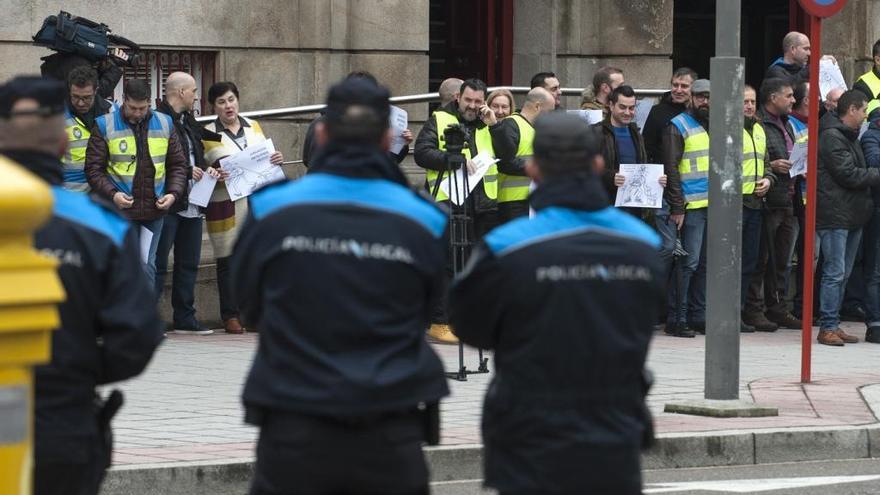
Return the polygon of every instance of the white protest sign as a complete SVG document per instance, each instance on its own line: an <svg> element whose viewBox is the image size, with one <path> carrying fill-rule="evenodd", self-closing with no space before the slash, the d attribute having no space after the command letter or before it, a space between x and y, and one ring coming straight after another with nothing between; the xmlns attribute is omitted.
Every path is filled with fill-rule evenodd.
<svg viewBox="0 0 880 495"><path fill-rule="evenodd" d="M618 188L615 203L615 207L662 208L663 188L659 181L664 169L662 164L620 164L619 173L625 177L625 183Z"/></svg>

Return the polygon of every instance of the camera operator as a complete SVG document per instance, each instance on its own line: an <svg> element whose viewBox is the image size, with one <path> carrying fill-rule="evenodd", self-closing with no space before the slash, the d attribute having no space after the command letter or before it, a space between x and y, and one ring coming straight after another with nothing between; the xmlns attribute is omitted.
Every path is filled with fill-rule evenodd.
<svg viewBox="0 0 880 495"><path fill-rule="evenodd" d="M444 131L449 127L460 123L468 133L467 145L462 151L464 155L468 172L472 173L476 168L472 159L480 153L487 153L494 158L495 154L489 129L499 124L494 113L486 103L487 86L482 80L468 79L462 83L458 100L453 101L434 112L422 128L416 140L414 154L416 164L426 170L426 183L428 191L438 202L450 203L449 198L440 188L440 182L448 179L449 155ZM476 241L498 224L497 205L498 174L496 165L492 165L482 180L478 183L464 204L453 209L465 208L472 217L473 226L467 237ZM434 312L429 336L441 343L455 344L459 342L448 327L444 300Z"/></svg>
<svg viewBox="0 0 880 495"><path fill-rule="evenodd" d="M66 82L73 71L80 67L86 67L96 71L98 83L96 87L96 93L100 99L112 100L114 96L114 90L124 74L118 64L128 62L129 56L125 51L119 48L113 48L105 59L95 62L79 55L68 53L56 53L42 58L41 73L44 77L51 77Z"/></svg>

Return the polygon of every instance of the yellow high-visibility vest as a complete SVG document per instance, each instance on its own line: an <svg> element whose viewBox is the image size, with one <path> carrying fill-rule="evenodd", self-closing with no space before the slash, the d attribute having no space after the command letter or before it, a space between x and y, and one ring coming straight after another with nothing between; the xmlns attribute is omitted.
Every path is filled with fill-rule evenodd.
<svg viewBox="0 0 880 495"><path fill-rule="evenodd" d="M120 192L132 195L132 186L137 167L137 148L135 136L131 128L124 118L121 110L100 117L95 121L108 146L109 154L109 161L107 169L110 179ZM165 165L169 142L173 127L173 123L170 117L158 112L152 111L148 126L148 148L154 167L154 186L156 197L160 197L164 194L165 182Z"/></svg>
<svg viewBox="0 0 880 495"><path fill-rule="evenodd" d="M753 193L757 182L763 178L765 166L766 140L765 132L760 124L756 123L753 127L751 134L744 129L743 132L743 164L742 189L744 195Z"/></svg>
<svg viewBox="0 0 880 495"><path fill-rule="evenodd" d="M690 115L683 112L670 121L676 127L683 137L684 141L684 151L678 167L681 178L681 185L686 204L686 209L696 209L708 207L709 202L708 193L708 182L710 138L708 132Z"/></svg>
<svg viewBox="0 0 880 495"><path fill-rule="evenodd" d="M876 99L880 97L880 80L874 72L873 68L858 78L857 82L858 81L863 81L868 87L872 93L872 97Z"/></svg>
<svg viewBox="0 0 880 495"><path fill-rule="evenodd" d="M525 176L507 175L499 171L498 176L499 189L498 194L498 203L517 201L527 201L531 180ZM512 119L518 126L520 138L516 154L516 158L528 157L533 154L533 144L535 133L533 126L524 117L517 113L505 118Z"/></svg>
<svg viewBox="0 0 880 495"><path fill-rule="evenodd" d="M70 190L80 192L86 192L90 190L84 170L86 152L88 141L90 137L90 132L86 125L67 108L65 108L65 126L68 139L68 146L62 158L63 168L63 187Z"/></svg>
<svg viewBox="0 0 880 495"><path fill-rule="evenodd" d="M442 151L446 150L444 130L451 125L460 123L456 116L443 110L434 111L432 116L435 120L438 138L438 148ZM484 152L488 153L491 157L495 157L492 141L488 126L475 130L473 137L478 154ZM446 180L449 176L448 172L441 172L428 169L426 175L429 193L437 192L436 201L445 201L450 199L437 184L438 180ZM498 195L498 176L497 165L492 164L482 180L484 192L489 199L496 199ZM470 150L467 146L462 151L466 159L472 159Z"/></svg>

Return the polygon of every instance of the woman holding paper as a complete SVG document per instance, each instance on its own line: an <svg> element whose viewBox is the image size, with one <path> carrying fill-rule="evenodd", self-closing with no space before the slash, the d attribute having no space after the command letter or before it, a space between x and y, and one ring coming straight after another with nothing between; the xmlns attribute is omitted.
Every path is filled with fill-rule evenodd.
<svg viewBox="0 0 880 495"><path fill-rule="evenodd" d="M208 100L218 118L206 125L206 129L221 135L221 142L205 142L205 162L220 171L221 178L216 185L206 210L206 221L209 238L213 247L216 260L217 280L221 315L226 333L240 334L245 331L240 322L238 308L231 298L231 282L229 278L229 259L234 243L248 212L248 207L246 197L232 202L224 181L230 174L223 170L219 163L222 158L233 155L246 148L265 142L267 138L258 122L239 115L239 91L235 84L230 82L220 82L212 85L208 92ZM283 161L282 152L275 151L270 157L271 163L280 167Z"/></svg>

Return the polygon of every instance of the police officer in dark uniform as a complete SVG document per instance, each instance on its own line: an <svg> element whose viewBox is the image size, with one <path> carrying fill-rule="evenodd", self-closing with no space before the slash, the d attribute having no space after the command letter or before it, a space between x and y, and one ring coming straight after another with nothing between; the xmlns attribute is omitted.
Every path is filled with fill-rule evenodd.
<svg viewBox="0 0 880 495"><path fill-rule="evenodd" d="M539 185L529 200L537 216L515 220L489 233L478 247L469 266L450 290L450 319L459 339L471 345L495 351L496 374L486 394L482 427L485 450L485 484L503 494L604 494L627 495L641 493L640 448L651 423L645 409L643 369L654 322L662 303L664 279L657 234L636 218L610 206L596 171L601 169L600 141L586 123L572 115L554 113L536 119L534 153L525 170Z"/></svg>
<svg viewBox="0 0 880 495"><path fill-rule="evenodd" d="M329 91L325 119L315 131L321 148L304 179L267 186L250 196L250 213L231 256L233 284L245 321L261 330L258 350L243 393L247 422L260 426L253 494L428 494L428 476L421 443L437 441L437 401L448 393L442 363L424 338L432 304L442 293L447 242L447 216L437 205L410 189L402 172L386 152L390 143L388 90L364 79L348 79Z"/></svg>
<svg viewBox="0 0 880 495"><path fill-rule="evenodd" d="M65 90L62 83L39 77L18 77L0 87L0 153L17 162L50 185L54 199L52 217L35 234L35 248L58 259L60 277L67 297L59 307L61 326L52 335L51 362L35 369L35 461L34 494L39 495L96 495L110 460L110 419L121 404L121 395L116 391L107 402L98 400L95 386L130 378L142 372L162 338L162 325L155 306L142 303L151 299L152 292L142 268L135 233L114 208L93 202L87 195L62 189L63 169L60 159L67 144L63 115Z"/></svg>

